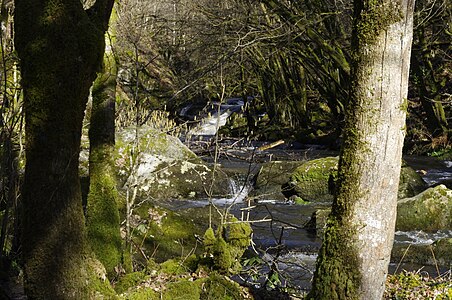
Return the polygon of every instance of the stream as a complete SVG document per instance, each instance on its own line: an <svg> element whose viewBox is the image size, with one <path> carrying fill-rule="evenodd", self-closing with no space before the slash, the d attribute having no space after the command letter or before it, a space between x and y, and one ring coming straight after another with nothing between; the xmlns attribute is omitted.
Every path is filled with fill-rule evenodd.
<svg viewBox="0 0 452 300"><path fill-rule="evenodd" d="M321 241L317 235L303 227L310 219L312 213L320 208L328 206L328 204L320 204L296 205L272 199L263 198L258 203L250 202L254 206L249 212L248 219L256 222L252 223L254 247L258 252L263 260L269 265L276 262L282 280L282 285L289 284L305 290L310 288L310 283L315 267L315 262ZM231 183L231 196L227 198L212 199L213 203L220 208L230 207L232 213L239 219L245 215L243 209L247 207L248 193L251 188L246 179L250 178L249 173L255 173L263 162L270 160L308 160L327 156L338 155L338 153L319 149L312 147L307 149L293 150L277 150L273 149L257 153L253 150L260 145L254 145L240 150L227 150L217 162L225 169L235 174L234 179ZM442 182L452 182L452 161L441 161L428 157L404 157L408 164L416 170L422 170L423 177L429 186ZM452 237L452 230L430 234L419 232L395 232L395 243L428 244L445 237ZM206 206L210 202L206 199L187 200L174 200L171 208L176 210L191 207ZM391 262L390 272L405 270L417 270L422 269L433 274L437 271L434 267L409 264L399 264L399 262ZM245 159L254 154L252 164ZM261 273L269 272L269 268L263 268ZM212 158L205 158L206 161L212 163Z"/></svg>

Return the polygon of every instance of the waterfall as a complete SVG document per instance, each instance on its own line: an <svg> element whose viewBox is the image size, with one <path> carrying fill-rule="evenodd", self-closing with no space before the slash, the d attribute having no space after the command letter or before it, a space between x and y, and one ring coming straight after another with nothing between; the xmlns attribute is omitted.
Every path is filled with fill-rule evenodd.
<svg viewBox="0 0 452 300"><path fill-rule="evenodd" d="M231 179L229 179L230 196L226 198L216 198L212 199L213 203L223 205L238 204L243 202L246 198L251 189L250 185L246 183L239 183L238 181Z"/></svg>

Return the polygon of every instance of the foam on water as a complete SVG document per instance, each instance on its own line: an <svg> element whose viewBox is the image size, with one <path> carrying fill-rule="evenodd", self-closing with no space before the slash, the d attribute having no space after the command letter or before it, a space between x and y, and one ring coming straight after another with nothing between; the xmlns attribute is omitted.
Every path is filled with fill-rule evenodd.
<svg viewBox="0 0 452 300"><path fill-rule="evenodd" d="M233 180L230 180L230 186L231 196L226 198L216 198L212 199L212 203L219 205L228 205L241 203L246 199L251 188L249 185L245 184L240 184Z"/></svg>
<svg viewBox="0 0 452 300"><path fill-rule="evenodd" d="M401 244L416 244L420 245L431 244L439 239L448 238L452 237L452 230L444 230L434 233L427 233L423 231L408 231L410 232L402 231L395 231L395 242Z"/></svg>

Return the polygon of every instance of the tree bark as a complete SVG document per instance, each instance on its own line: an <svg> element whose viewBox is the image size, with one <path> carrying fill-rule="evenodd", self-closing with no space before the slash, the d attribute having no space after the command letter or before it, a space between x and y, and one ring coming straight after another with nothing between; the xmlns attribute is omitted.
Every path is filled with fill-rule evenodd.
<svg viewBox="0 0 452 300"><path fill-rule="evenodd" d="M104 48L104 35L114 0L98 0L88 11L84 10L79 0L43 0L39 1L17 0L15 14L16 47L21 63L26 128L26 161L23 196L23 229L22 236L25 288L29 299L88 299L89 290L87 274L88 270L87 263L90 254L86 236L78 171L79 155L82 121L90 87L102 60Z"/></svg>
<svg viewBox="0 0 452 300"><path fill-rule="evenodd" d="M401 163L402 148L405 132L405 120L407 104L407 94L412 32L414 1L410 0L390 1L355 1L355 18L353 38L353 63L351 95L344 131L344 142L341 153L339 167L338 186L318 260L313 282L313 287L307 299L381 299L384 289L394 234L396 214L397 193Z"/></svg>
<svg viewBox="0 0 452 300"><path fill-rule="evenodd" d="M115 111L117 70L116 61L111 46L110 35L107 35L103 67L94 83L92 93L92 104L89 133L90 147L89 165L90 185L87 204L87 218L88 236L90 244L97 257L105 267L109 278L113 278L115 274L115 267L121 264L122 254L122 245L120 233L120 220L118 208L118 193L116 187L116 179L114 168L113 158L115 143Z"/></svg>

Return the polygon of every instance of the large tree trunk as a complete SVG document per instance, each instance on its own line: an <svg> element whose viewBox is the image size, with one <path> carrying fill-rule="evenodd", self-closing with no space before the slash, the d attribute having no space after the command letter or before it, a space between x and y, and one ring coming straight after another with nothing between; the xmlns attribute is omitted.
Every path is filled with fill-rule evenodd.
<svg viewBox="0 0 452 300"><path fill-rule="evenodd" d="M23 259L25 271L25 284L26 292L30 299L86 299L88 294L87 279L87 263L86 258L90 256L86 235L83 213L78 169L81 129L84 111L90 87L100 66L104 49L104 36L113 1L109 0L98 1L88 12L84 10L79 0L43 0L39 1L17 0L15 15L16 46L21 62L22 79L24 94L24 104L26 123L26 163L23 196Z"/></svg>
<svg viewBox="0 0 452 300"><path fill-rule="evenodd" d="M99 73L92 90L92 104L89 134L90 145L89 166L90 184L87 209L87 225L89 242L98 259L102 262L106 269L109 278L113 278L115 274L115 267L121 264L122 254L122 245L120 233L120 220L118 208L118 193L116 187L116 179L114 169L113 158L115 143L115 109L117 68L115 58L111 48L110 33L106 38L106 47L102 72Z"/></svg>
<svg viewBox="0 0 452 300"><path fill-rule="evenodd" d="M390 1L359 1L355 0L354 54L353 77L351 95L344 132L344 141L340 161L338 183L338 188L320 252L314 277L313 287L308 299L381 299L384 289L394 234L398 186L405 126L408 79L412 33L412 22L414 2L410 0Z"/></svg>

